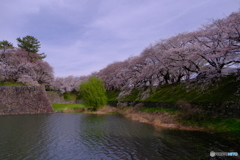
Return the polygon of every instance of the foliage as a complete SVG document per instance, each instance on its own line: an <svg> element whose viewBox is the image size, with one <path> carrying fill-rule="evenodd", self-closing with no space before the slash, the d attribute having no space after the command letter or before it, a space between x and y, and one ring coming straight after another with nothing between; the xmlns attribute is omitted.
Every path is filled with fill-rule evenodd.
<svg viewBox="0 0 240 160"><path fill-rule="evenodd" d="M46 90L46 92L51 93L61 93L58 91L52 91Z"/></svg>
<svg viewBox="0 0 240 160"><path fill-rule="evenodd" d="M46 62L36 58L35 57L33 61L33 57L37 55L33 53L28 53L25 51L21 49L17 48L13 48L5 50L0 50L0 76L3 82L4 81L8 81L25 83L31 85L35 85L39 83L42 84L49 85L53 78L53 68Z"/></svg>
<svg viewBox="0 0 240 160"><path fill-rule="evenodd" d="M18 43L18 47L24 49L28 52L34 53L38 55L40 59L43 59L47 56L43 53L39 53L41 54L37 53L39 52L39 49L41 45L40 46L40 41L38 41L35 37L31 36L27 35L29 36L26 36L22 38L18 37L20 38L17 38Z"/></svg>
<svg viewBox="0 0 240 160"><path fill-rule="evenodd" d="M70 76L66 77L63 77L65 78L59 77L55 78L52 82L51 84L51 88L54 90L60 91L61 93L76 92L78 91L79 86L81 82L85 81L85 77L79 77Z"/></svg>
<svg viewBox="0 0 240 160"><path fill-rule="evenodd" d="M219 102L234 101L238 99L235 94L237 91L237 86L240 86L240 81L236 81L236 76L227 76L222 78L214 84L211 84L202 89L202 84L194 83L194 87L188 89L188 85L183 83L184 84L178 84L164 85L158 88L157 91L150 95L150 97L146 99L146 101L165 102L176 102L180 100L184 100L188 102Z"/></svg>
<svg viewBox="0 0 240 160"><path fill-rule="evenodd" d="M121 96L122 101L123 100L126 99L129 101L134 101L138 99L138 95L140 91L136 89L131 90L131 93L130 94Z"/></svg>
<svg viewBox="0 0 240 160"><path fill-rule="evenodd" d="M0 41L0 49L4 49L4 50L8 48L13 48L13 44L7 41L8 40L2 40L4 41Z"/></svg>
<svg viewBox="0 0 240 160"><path fill-rule="evenodd" d="M140 108L140 111L149 113L158 112L166 112L171 114L181 112L181 111L174 110L172 109L158 108Z"/></svg>
<svg viewBox="0 0 240 160"><path fill-rule="evenodd" d="M84 104L88 107L92 107L95 109L96 109L103 106L107 103L107 99L106 92L103 81L101 79L94 77L90 77L88 81L81 84L79 88L79 93L81 98L84 102Z"/></svg>
<svg viewBox="0 0 240 160"><path fill-rule="evenodd" d="M78 92L65 92L64 94L63 92L64 100L80 100L80 98L78 94Z"/></svg>
<svg viewBox="0 0 240 160"><path fill-rule="evenodd" d="M240 121L239 119L231 118L224 118L208 116L208 115L201 113L195 113L191 116L190 117L188 113L185 113L187 114L181 113L178 120L180 122L187 125L196 126L203 128L207 130L222 133L224 133L224 137L229 136L240 140Z"/></svg>
<svg viewBox="0 0 240 160"><path fill-rule="evenodd" d="M213 84L209 84L205 87L205 83L202 83L192 82L190 86L189 87L189 83L167 84L159 86L155 91L151 92L148 98L144 100L138 99L138 101L164 102L170 102L175 103L179 101L179 100L183 100L189 102L217 102L236 101L240 98L239 97L236 93L237 93L240 87L240 81L236 80L239 77L237 76L229 75L231 76L226 76L221 78ZM130 94L130 95L124 97L122 101L136 101L140 91L133 90ZM119 91L107 91L107 95L113 99L113 100L118 98L117 97L119 93ZM204 88L202 88L202 85L204 85Z"/></svg>
<svg viewBox="0 0 240 160"><path fill-rule="evenodd" d="M93 74L103 80L107 90L121 90L121 98L130 93L135 89L140 90L146 90L146 88L155 88L158 86L163 86L160 88L168 88L166 84L173 84L194 80L203 83L212 83L213 79L221 77L225 75L224 70L231 67L235 67L240 63L239 59L240 25L240 11L228 15L228 17L221 19L213 20L196 31L185 33L181 33L166 39L159 40L158 42L153 45L148 46L140 55L130 57L123 61L113 62L98 72ZM169 96L172 94L168 91L167 91ZM170 101L169 97L165 97ZM181 90L184 91L184 86ZM146 98L147 94L143 97ZM195 94L194 96L199 96Z"/></svg>
<svg viewBox="0 0 240 160"><path fill-rule="evenodd" d="M117 98L120 92L121 91L115 90L110 90L106 92L107 97L108 101L118 101Z"/></svg>
<svg viewBox="0 0 240 160"><path fill-rule="evenodd" d="M38 85L38 82L33 80L29 75L22 75L18 78L17 82L23 83L29 85L34 86Z"/></svg>
<svg viewBox="0 0 240 160"><path fill-rule="evenodd" d="M57 111L63 111L69 109L75 110L83 108L85 108L85 106L83 104L77 103L72 104L74 103L68 103L66 104L52 104L54 110Z"/></svg>
<svg viewBox="0 0 240 160"><path fill-rule="evenodd" d="M1 86L26 86L26 84L18 82L2 82L1 80L0 85Z"/></svg>

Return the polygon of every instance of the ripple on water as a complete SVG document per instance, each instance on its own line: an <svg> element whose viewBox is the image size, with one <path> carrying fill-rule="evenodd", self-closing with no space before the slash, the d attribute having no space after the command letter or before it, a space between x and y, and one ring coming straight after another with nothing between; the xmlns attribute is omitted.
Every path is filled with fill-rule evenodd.
<svg viewBox="0 0 240 160"><path fill-rule="evenodd" d="M217 150L226 150L229 148L228 144L216 139L213 141L213 135L200 132L181 131L164 129L157 131L150 125L129 120L117 115L89 115L69 113L56 113L54 114L24 115L4 116L0 116L0 124L1 128L0 133L0 159L49 159L53 160L66 159L145 159L175 159L188 158L190 159L198 157L209 158L209 153L212 149Z"/></svg>

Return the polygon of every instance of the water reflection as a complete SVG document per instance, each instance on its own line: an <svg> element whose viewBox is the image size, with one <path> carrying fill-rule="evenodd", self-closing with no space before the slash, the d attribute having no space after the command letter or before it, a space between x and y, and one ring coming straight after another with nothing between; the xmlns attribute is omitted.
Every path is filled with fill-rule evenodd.
<svg viewBox="0 0 240 160"><path fill-rule="evenodd" d="M163 129L157 130L150 125L129 120L117 115L89 115L69 113L56 113L54 114L24 115L4 116L0 116L0 159L51 159L55 160L64 159L124 159L204 159L210 159L209 155L210 151L229 151L238 147L222 140L214 135L201 132L194 132ZM230 157L226 157L223 159L230 159Z"/></svg>

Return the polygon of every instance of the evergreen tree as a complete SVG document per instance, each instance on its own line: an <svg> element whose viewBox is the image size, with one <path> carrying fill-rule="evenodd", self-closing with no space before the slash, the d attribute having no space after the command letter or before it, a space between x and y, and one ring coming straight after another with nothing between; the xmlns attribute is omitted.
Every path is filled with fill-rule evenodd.
<svg viewBox="0 0 240 160"><path fill-rule="evenodd" d="M13 48L13 44L7 41L8 40L2 40L4 41L0 41L0 49L4 49L4 50L8 48Z"/></svg>
<svg viewBox="0 0 240 160"><path fill-rule="evenodd" d="M34 53L38 54L38 55L40 59L43 59L47 56L43 53L38 53L39 51L39 49L41 45L40 46L40 41L38 41L35 37L31 36L27 35L29 36L26 36L22 38L18 37L20 38L17 38L18 43L18 47L25 49L28 52Z"/></svg>

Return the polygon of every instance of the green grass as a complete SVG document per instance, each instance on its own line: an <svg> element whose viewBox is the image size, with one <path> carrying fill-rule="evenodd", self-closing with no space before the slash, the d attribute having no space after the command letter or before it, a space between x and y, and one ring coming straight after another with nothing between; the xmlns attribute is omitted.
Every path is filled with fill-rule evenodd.
<svg viewBox="0 0 240 160"><path fill-rule="evenodd" d="M158 112L166 112L172 114L182 112L180 111L179 111L171 109L157 108L141 108L140 111L149 113Z"/></svg>
<svg viewBox="0 0 240 160"><path fill-rule="evenodd" d="M180 121L186 124L192 124L201 127L211 129L209 130L213 129L213 130L222 132L225 131L240 131L240 120L233 118L227 118L213 117L205 115L203 115L198 114L192 116L196 117L189 120L184 118L181 120Z"/></svg>
<svg viewBox="0 0 240 160"><path fill-rule="evenodd" d="M214 102L212 103L231 101L235 101L239 99L235 94L237 91L238 87L240 87L240 81L236 81L236 76L228 76L224 77L217 81L212 85L207 86L203 91L202 88L203 84L199 84L192 82L192 86L188 91L186 88L186 84L184 83L172 84L167 84L159 86L156 90L151 92L149 97L147 99L143 100L137 100L140 101L163 102L168 102L175 103L181 100L194 103L201 102ZM136 89L133 89L130 95L127 95L121 100L126 101L136 101L139 95L139 93L143 92ZM117 101L117 97L120 92L121 91L107 91L107 95L109 99L109 101Z"/></svg>
<svg viewBox="0 0 240 160"><path fill-rule="evenodd" d="M217 133L225 137L233 139L236 139L240 141L240 119L230 118L213 117L202 113L190 113L182 111L177 111L172 109L154 108L140 108L140 111L149 113L158 112L166 112L170 114L175 114L178 118L178 120L180 123L192 126L196 126L208 131L212 132Z"/></svg>
<svg viewBox="0 0 240 160"><path fill-rule="evenodd" d="M16 82L0 82L0 86L27 86L27 85L22 83Z"/></svg>
<svg viewBox="0 0 240 160"><path fill-rule="evenodd" d="M64 98L64 100L80 100L78 94L75 92L68 92L63 94Z"/></svg>
<svg viewBox="0 0 240 160"><path fill-rule="evenodd" d="M138 97L138 93L139 95L140 91L136 89L133 89L131 92L131 94L124 96L123 100L128 101L135 101Z"/></svg>
<svg viewBox="0 0 240 160"><path fill-rule="evenodd" d="M179 121L180 122L184 124L193 126L197 126L209 131L222 134L224 136L225 136L240 140L240 121L239 119L231 118L227 118L215 117L209 116L205 114L193 114L185 113L185 115L183 114L180 116Z"/></svg>
<svg viewBox="0 0 240 160"><path fill-rule="evenodd" d="M109 90L111 91L107 91L106 94L109 102L110 101L119 101L115 98L117 98L120 92L119 90L114 91L116 90Z"/></svg>
<svg viewBox="0 0 240 160"><path fill-rule="evenodd" d="M120 112L111 111L113 112L108 112L109 114L122 115L123 116L125 114L121 113L118 113Z"/></svg>
<svg viewBox="0 0 240 160"><path fill-rule="evenodd" d="M52 104L54 110L57 111L63 111L68 109L75 110L83 108L85 108L84 104L78 103L68 103L66 104Z"/></svg>

